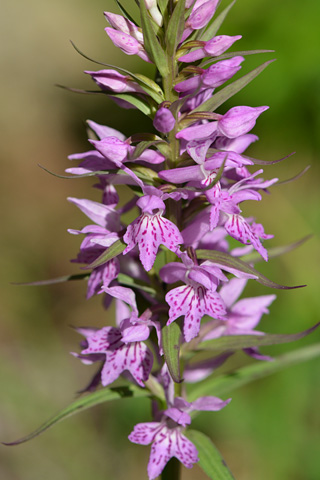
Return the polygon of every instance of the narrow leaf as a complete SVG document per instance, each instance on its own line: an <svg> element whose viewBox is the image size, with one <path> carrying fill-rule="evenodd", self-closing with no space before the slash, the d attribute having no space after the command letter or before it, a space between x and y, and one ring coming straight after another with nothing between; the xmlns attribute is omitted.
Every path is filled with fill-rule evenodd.
<svg viewBox="0 0 320 480"><path fill-rule="evenodd" d="M235 4L236 0L234 0L231 4L222 11L209 25L201 35L200 33L199 39L206 41L210 40L215 36L234 4Z"/></svg>
<svg viewBox="0 0 320 480"><path fill-rule="evenodd" d="M121 254L127 246L121 238L114 243L103 252L93 263L85 268L89 269L95 268L107 262Z"/></svg>
<svg viewBox="0 0 320 480"><path fill-rule="evenodd" d="M12 283L13 285L24 286L41 286L60 283L77 280L82 280L86 278L90 275L89 273L85 273L83 274L76 274L59 277L51 279L38 281L30 282L21 282L17 283L17 282Z"/></svg>
<svg viewBox="0 0 320 480"><path fill-rule="evenodd" d="M296 180L300 178L309 170L311 166L310 165L306 167L302 170L302 171L293 177L289 179L277 182L276 186L277 185L283 185L291 182Z"/></svg>
<svg viewBox="0 0 320 480"><path fill-rule="evenodd" d="M147 10L144 0L140 3L141 23L144 39L144 45L146 50L148 54L154 62L163 78L169 74L166 56L162 48L154 31L151 19Z"/></svg>
<svg viewBox="0 0 320 480"><path fill-rule="evenodd" d="M116 94L112 92L106 94L111 97L126 101L127 102L134 106L147 116L151 116L155 113L156 109L156 107L151 106L150 102L149 102L140 95L138 94L122 93Z"/></svg>
<svg viewBox="0 0 320 480"><path fill-rule="evenodd" d="M247 159L252 160L253 163L257 165L270 165L282 162L284 160L294 155L297 152L293 152L281 158L276 160L268 161L256 159L245 155L242 156Z"/></svg>
<svg viewBox="0 0 320 480"><path fill-rule="evenodd" d="M119 283L144 291L151 294L151 295L155 295L157 294L156 290L137 280L127 275L120 273L119 272L117 279Z"/></svg>
<svg viewBox="0 0 320 480"><path fill-rule="evenodd" d="M298 340L312 333L320 324L319 322L316 325L304 331L294 334L275 334L253 335L235 335L225 336L210 340L203 341L197 345L197 351L205 350L224 351L231 350L231 351L254 347L257 347L287 343Z"/></svg>
<svg viewBox="0 0 320 480"><path fill-rule="evenodd" d="M194 112L199 111L213 111L234 95L243 89L247 85L265 69L268 65L275 60L270 60L261 65L239 79L233 82L220 90L202 104L192 111Z"/></svg>
<svg viewBox="0 0 320 480"><path fill-rule="evenodd" d="M245 273L257 276L256 280L263 285L271 288L280 289L292 289L304 287L305 285L294 286L290 287L278 284L270 280L255 269L247 263L224 252L216 251L212 250L196 250L197 257L201 259L206 259L211 260L215 263L221 265L222 270L224 265L233 268L237 269Z"/></svg>
<svg viewBox="0 0 320 480"><path fill-rule="evenodd" d="M168 146L167 142L166 142L163 140L151 140L149 141L143 141L138 144L136 148L132 157L134 159L135 159L141 156L141 155L144 151L152 146L154 146L162 144Z"/></svg>
<svg viewBox="0 0 320 480"><path fill-rule="evenodd" d="M202 68L208 65L208 66L219 61L237 56L245 56L258 54L269 53L273 53L276 51L272 50L264 49L259 49L261 50L256 50L238 51L225 53L213 58L204 61L198 65L201 69Z"/></svg>
<svg viewBox="0 0 320 480"><path fill-rule="evenodd" d="M71 41L71 43L73 47L77 52L78 53L86 59L90 61L99 65L105 66L111 69L113 69L123 74L128 75L138 82L138 84L142 86L149 95L152 96L150 92L147 90L150 90L150 81L146 82L145 78L148 78L142 75L138 74L135 74L125 69L118 66L98 61L93 59L85 54Z"/></svg>
<svg viewBox="0 0 320 480"><path fill-rule="evenodd" d="M214 395L218 396L228 394L232 391L253 381L260 379L277 372L287 367L295 365L320 356L320 343L318 343L280 356L269 362L259 362L239 369L230 373L209 379L200 383L190 392L188 400L193 401L202 396L210 395Z"/></svg>
<svg viewBox="0 0 320 480"><path fill-rule="evenodd" d="M123 6L120 2L119 0L115 0L123 16L133 23L137 26L138 26L134 19L132 17Z"/></svg>
<svg viewBox="0 0 320 480"><path fill-rule="evenodd" d="M186 435L193 444L194 444L198 451L199 461L199 465L209 478L213 480L234 480L234 477L227 466L223 458L220 453L212 442L211 439L201 432L194 430L187 430Z"/></svg>
<svg viewBox="0 0 320 480"><path fill-rule="evenodd" d="M157 103L161 103L164 99L164 95L162 90L160 86L155 82L148 77L144 75L140 74L135 74L135 78L138 82L150 96L152 96Z"/></svg>
<svg viewBox="0 0 320 480"><path fill-rule="evenodd" d="M165 17L167 14L167 12L169 0L158 0L158 2L157 2L162 15L163 16Z"/></svg>
<svg viewBox="0 0 320 480"><path fill-rule="evenodd" d="M66 179L73 179L89 177L97 175L119 174L121 173L125 175L125 171L124 173L121 169L110 170L94 171L89 173L78 175L60 175L55 173L51 171L45 167L39 164L38 165L39 167L51 175L52 175L59 178Z"/></svg>
<svg viewBox="0 0 320 480"><path fill-rule="evenodd" d="M37 429L30 434L16 441L8 443L4 443L4 445L11 446L17 445L29 441L42 433L52 426L70 416L83 411L96 405L106 402L123 398L136 397L134 398L146 397L151 394L148 390L139 388L135 386L122 386L124 387L104 388L95 392L82 397L74 402L43 424Z"/></svg>
<svg viewBox="0 0 320 480"><path fill-rule="evenodd" d="M311 238L312 238L313 235L309 235L304 237L298 241L284 246L275 247L271 248L268 249L268 259L273 258L289 252L294 249L302 245ZM255 263L261 261L262 261L262 257L257 253L259 252L254 252L243 256L242 259L243 261L251 263Z"/></svg>
<svg viewBox="0 0 320 480"><path fill-rule="evenodd" d="M180 352L180 346L181 330L179 324L176 322L174 322L169 325L164 326L162 330L162 338L164 354L165 359L170 373L175 383L179 383L182 381L180 371L180 360L179 356Z"/></svg>
<svg viewBox="0 0 320 480"><path fill-rule="evenodd" d="M170 18L168 26L166 32L166 43L167 51L168 55L172 57L175 53L177 47L180 42L184 29L185 23L184 19L185 5L185 0L180 0L176 5L173 12L172 16Z"/></svg>

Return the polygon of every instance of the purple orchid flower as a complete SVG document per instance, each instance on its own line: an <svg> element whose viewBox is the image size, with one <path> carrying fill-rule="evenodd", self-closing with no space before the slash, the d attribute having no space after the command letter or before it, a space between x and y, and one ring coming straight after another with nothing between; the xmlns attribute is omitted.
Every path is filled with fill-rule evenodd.
<svg viewBox="0 0 320 480"><path fill-rule="evenodd" d="M236 56L232 58L218 62L207 69L202 69L202 74L194 76L176 84L174 88L177 92L184 93L191 93L200 88L215 88L220 86L235 75L241 68L240 64L244 61L244 58L240 56Z"/></svg>
<svg viewBox="0 0 320 480"><path fill-rule="evenodd" d="M195 410L204 411L218 411L225 407L232 399L224 401L216 397L201 397L191 404L180 397L176 397L172 406L163 412L159 412L159 421L155 422L140 423L136 425L128 438L131 442L143 445L152 444L150 457L148 465L148 472L149 480L153 480L160 475L168 461L175 456L187 468L192 468L193 464L198 462L198 453L196 448L193 443L184 436L182 432L185 427L191 423L190 412Z"/></svg>
<svg viewBox="0 0 320 480"><path fill-rule="evenodd" d="M142 210L142 214L132 223L128 227L123 239L128 244L123 253L124 255L130 251L138 244L140 253L140 259L142 264L146 271L149 271L153 266L160 243L164 245L173 252L177 252L179 245L183 243L182 237L177 227L169 220L163 217L165 206L164 202L158 197L153 195L149 196L140 197L136 204Z"/></svg>
<svg viewBox="0 0 320 480"><path fill-rule="evenodd" d="M217 7L219 0L196 0L191 13L188 19L185 24L185 29L182 36L182 41L189 37L190 34L195 30L199 30L206 26L209 22L213 16Z"/></svg>
<svg viewBox="0 0 320 480"><path fill-rule="evenodd" d="M109 69L103 69L105 70L93 71L86 71L83 73L89 74L98 86L103 90L110 90L116 93L123 93L132 92L141 93L145 93L143 89L135 82L127 76L121 74L115 70Z"/></svg>
<svg viewBox="0 0 320 480"><path fill-rule="evenodd" d="M232 46L234 42L242 38L241 35L234 36L220 35L215 37L208 41L198 41L200 48L195 49L191 52L180 57L179 56L179 61L187 63L191 63L193 62L209 56L214 57L218 56L225 52L228 48Z"/></svg>
<svg viewBox="0 0 320 480"><path fill-rule="evenodd" d="M152 63L145 50L142 44L132 36L118 30L108 27L106 27L105 30L109 37L116 47L120 48L122 51L128 55L138 55L142 59L147 62Z"/></svg>
<svg viewBox="0 0 320 480"><path fill-rule="evenodd" d="M175 119L173 115L169 109L164 107L160 107L157 111L154 119L153 122L154 127L160 132L164 133L168 133L174 128L175 124Z"/></svg>
<svg viewBox="0 0 320 480"><path fill-rule="evenodd" d="M141 329L137 328L137 333L135 336L132 331L132 324L130 319L125 319L121 324L119 328L113 327L105 327L94 332L90 331L88 333L80 332L85 334L88 346L81 352L81 355L89 355L89 361L92 355L99 355L99 360L103 354L105 362L101 371L101 382L104 387L114 382L124 371L128 371L140 386L144 388L144 382L148 380L152 367L153 360L152 353L141 339L141 334ZM130 329L130 341L127 341L126 336L128 329ZM142 336L144 341L146 336Z"/></svg>

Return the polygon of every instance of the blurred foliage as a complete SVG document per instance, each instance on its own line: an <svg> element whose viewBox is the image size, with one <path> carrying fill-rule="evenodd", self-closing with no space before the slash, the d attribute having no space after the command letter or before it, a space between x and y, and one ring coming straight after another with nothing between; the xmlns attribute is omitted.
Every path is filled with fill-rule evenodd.
<svg viewBox="0 0 320 480"><path fill-rule="evenodd" d="M115 49L104 33L103 9L117 12L117 6L110 0L40 2L36 0L22 3L4 0L0 22L2 71L1 80L1 154L3 171L0 196L2 204L1 267L0 381L2 386L0 426L1 440L9 441L27 433L53 413L68 404L90 377L90 370L67 353L77 349L78 336L69 326L90 325L101 326L112 319L101 307L100 297L85 302L85 286L83 282L39 288L13 286L10 282L50 278L78 270L68 260L76 255L79 240L67 234L66 229L82 227L85 222L84 216L64 200L67 196L99 198L88 179L70 181L53 178L37 167L38 162L61 174L68 164L67 155L87 149L84 121L87 117L120 130L128 134L149 129L152 124L139 113L120 110L105 98L72 94L54 87L55 82L81 88L93 87L90 78L81 74L81 70L99 68L79 56L70 45L69 38L92 57L144 73L152 71L142 61L126 56ZM265 177L291 178L309 163L313 167L302 179L290 184L272 188L272 194L259 205L250 204L246 210L265 225L266 232L276 234L270 245L282 245L314 232L314 237L300 249L266 265L258 264L261 271L279 283L295 284L308 283L308 288L282 292L261 325L267 331L289 333L307 328L319 320L320 300L318 291L319 273L319 162L320 88L319 35L320 1L240 0L234 7L219 33L244 35L236 49L268 48L277 50L275 54L248 57L242 70L247 71L273 56L278 60L223 108L235 105L270 105L270 110L261 116L254 131L262 139L250 149L250 155L269 160L282 157L294 150L297 154L281 163L265 169ZM219 414L202 414L195 423L214 439L238 480L318 480L320 475L319 443L320 408L319 360L289 370L235 392L232 403ZM144 399L98 407L66 422L28 444L15 448L0 448L0 478L8 480L31 480L142 479L147 478L146 467L149 449L130 444L126 439L135 422L147 421L148 402ZM275 354L319 340L319 332L297 344L266 349ZM251 282L247 293L257 295L269 293L261 285ZM183 479L205 478L196 466L192 471L184 471ZM245 363L247 359L240 353L232 362Z"/></svg>

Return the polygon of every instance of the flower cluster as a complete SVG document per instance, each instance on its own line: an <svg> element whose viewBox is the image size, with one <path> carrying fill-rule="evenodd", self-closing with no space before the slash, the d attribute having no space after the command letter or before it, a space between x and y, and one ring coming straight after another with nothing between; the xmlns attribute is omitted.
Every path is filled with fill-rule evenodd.
<svg viewBox="0 0 320 480"><path fill-rule="evenodd" d="M110 127L88 121L90 150L68 157L81 162L65 171L74 175L96 175L102 196L100 202L87 199L69 198L91 221L80 230L70 229L70 233L83 236L80 251L74 261L91 268L88 280L87 297L102 295L105 308L115 301L116 325L96 329L91 326L77 329L84 336L81 353L73 353L85 364L99 363L98 371L87 390L95 389L99 383L106 387L122 376L139 387L149 389L156 399L153 410L153 422L137 424L129 436L129 441L144 445L152 443L148 474L151 480L159 475L172 456L189 468L198 460L197 448L183 433L191 421L190 412L197 410L218 411L229 403L216 397L203 397L188 403L185 389L175 375L166 334L174 321L179 327L180 355L187 354L182 375L186 383L195 383L206 378L233 354L232 347L206 360L189 359L203 343L226 336L262 336L263 332L254 330L276 296L272 295L238 299L249 279L257 279L254 268L245 269L241 256L255 252L267 262L268 256L264 241L273 237L253 218L242 213L242 204L250 200L258 201L278 179L264 180L261 176L264 170L251 171L255 164L264 164L244 153L258 138L252 131L260 115L267 110L268 106L235 106L224 112L219 107L242 87L238 81L232 90L224 87L242 68L244 56L226 51L242 36L216 35L224 15L215 16L218 0L183 0L164 2L140 0L141 27L128 16L104 12L109 25L105 30L114 45L127 55L137 55L144 61L155 64L163 83L116 67L86 72L101 90L123 108L137 108L151 118L154 131L129 137ZM125 205L119 206L118 185L126 185L132 196ZM257 359L268 360L255 346L244 348L245 353ZM129 224L124 221L129 211L133 219Z"/></svg>

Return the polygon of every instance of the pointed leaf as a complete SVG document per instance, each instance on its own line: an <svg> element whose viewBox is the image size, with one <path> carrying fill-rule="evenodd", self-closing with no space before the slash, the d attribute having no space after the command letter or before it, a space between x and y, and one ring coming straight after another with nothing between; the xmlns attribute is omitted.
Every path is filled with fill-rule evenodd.
<svg viewBox="0 0 320 480"><path fill-rule="evenodd" d="M151 287L148 287L144 282L140 282L137 280L127 275L120 273L119 273L117 278L118 282L124 285L144 291L150 294L155 296L157 292L156 291L156 290Z"/></svg>
<svg viewBox="0 0 320 480"><path fill-rule="evenodd" d="M158 0L158 2L157 2L162 15L165 16L167 15L167 11L169 0Z"/></svg>
<svg viewBox="0 0 320 480"><path fill-rule="evenodd" d="M215 263L220 264L223 270L223 265L240 270L241 271L253 275L257 277L255 280L267 287L278 289L292 289L301 288L305 286L305 285L294 286L290 287L278 284L270 280L248 264L237 258L233 257L229 254L223 252L211 250L196 250L197 257L201 259L206 259L211 260Z"/></svg>
<svg viewBox="0 0 320 480"><path fill-rule="evenodd" d="M119 0L115 0L123 16L133 23L137 26L138 26L134 19L132 17L123 6L120 2Z"/></svg>
<svg viewBox="0 0 320 480"><path fill-rule="evenodd" d="M135 78L138 79L138 83L144 88L146 92L148 92L150 96L152 96L157 103L161 103L164 99L164 94L160 86L155 82L148 77L144 75L140 74L135 74Z"/></svg>
<svg viewBox="0 0 320 480"><path fill-rule="evenodd" d="M289 179L277 182L277 185L283 185L291 182L296 180L300 178L309 170L311 166L310 165L306 167L303 170L293 177Z"/></svg>
<svg viewBox="0 0 320 480"><path fill-rule="evenodd" d="M235 480L233 476L220 453L212 442L211 439L201 432L194 430L187 430L186 435L193 444L194 444L198 451L199 461L199 465L209 478L213 480Z"/></svg>
<svg viewBox="0 0 320 480"><path fill-rule="evenodd" d="M113 243L110 247L107 248L105 252L98 257L93 263L86 267L84 268L90 269L95 268L107 262L121 254L127 246L124 242L122 238Z"/></svg>
<svg viewBox="0 0 320 480"><path fill-rule="evenodd" d="M185 23L184 19L185 5L185 0L180 0L176 5L172 14L170 18L168 26L166 32L166 42L167 52L169 56L173 57L176 51L177 46L180 42L184 29Z"/></svg>
<svg viewBox="0 0 320 480"><path fill-rule="evenodd" d="M159 145L163 144L162 145L167 147L168 150L168 143L163 140L151 140L149 141L143 141L141 142L137 145L132 158L135 159L141 156L141 155L144 151L152 146Z"/></svg>
<svg viewBox="0 0 320 480"><path fill-rule="evenodd" d="M268 259L273 258L289 252L294 249L300 246L310 239L314 235L309 235L304 237L298 241L284 246L275 247L271 248L268 249ZM253 252L251 253L243 256L241 259L246 262L251 263L255 263L263 260L261 256L258 252Z"/></svg>
<svg viewBox="0 0 320 480"><path fill-rule="evenodd" d="M294 334L275 334L253 335L230 335L210 340L203 341L197 345L197 351L205 350L224 351L231 350L231 351L254 347L257 347L287 343L298 340L312 333L320 324L319 323L304 331Z"/></svg>
<svg viewBox="0 0 320 480"><path fill-rule="evenodd" d="M40 426L40 427L30 434L16 441L8 443L4 443L4 445L11 446L17 445L29 441L42 433L52 426L70 416L102 403L123 398L133 397L137 398L150 396L150 391L134 386L122 386L124 387L104 388L95 392L82 397L77 400L61 411L56 415Z"/></svg>
<svg viewBox="0 0 320 480"><path fill-rule="evenodd" d="M223 395L232 391L255 380L268 376L290 366L296 365L303 362L320 356L320 342L318 344L295 350L292 352L277 357L271 362L263 362L255 363L237 370L230 373L209 379L198 384L190 393L188 397L188 401L193 401L202 396L210 395L214 395L218 396Z"/></svg>
<svg viewBox="0 0 320 480"><path fill-rule="evenodd" d="M169 325L162 328L162 340L165 360L167 364L169 371L174 382L179 383L182 381L180 371L180 346L181 330L178 322L174 322Z"/></svg>
<svg viewBox="0 0 320 480"><path fill-rule="evenodd" d="M138 94L122 93L116 94L112 92L105 92L108 96L122 100L126 101L127 102L134 106L147 116L152 116L156 111L156 107L148 102L147 99L142 96Z"/></svg>
<svg viewBox="0 0 320 480"><path fill-rule="evenodd" d="M268 161L256 159L245 155L242 156L245 158L251 160L254 164L259 165L270 165L282 162L284 160L294 155L297 152L293 152L281 158L276 160Z"/></svg>
<svg viewBox="0 0 320 480"><path fill-rule="evenodd" d="M113 69L123 74L128 75L138 82L138 84L143 87L148 94L153 97L153 96L150 91L150 84L151 80L146 81L144 76L139 74L135 74L125 69L118 66L98 61L93 59L85 54L71 41L71 43L74 49L82 56L88 60L99 65L105 66L109 68ZM97 93L95 92L89 92L92 93ZM156 98L155 99L157 102Z"/></svg>
<svg viewBox="0 0 320 480"><path fill-rule="evenodd" d="M76 274L59 277L51 279L38 281L30 282L21 282L17 283L17 282L12 283L13 285L24 286L41 286L59 283L76 280L82 280L89 277L90 273L86 273L82 274Z"/></svg>
<svg viewBox="0 0 320 480"><path fill-rule="evenodd" d="M200 40L206 41L210 40L215 36L226 17L233 6L235 4L236 0L234 0L231 4L222 11L213 21L209 23L209 26L204 29L204 34L202 30L199 37Z"/></svg>
<svg viewBox="0 0 320 480"><path fill-rule="evenodd" d="M145 0L140 2L141 24L143 32L144 40L144 45L146 50L148 54L154 62L158 69L162 77L166 77L169 72L167 63L166 56L160 44L153 28L152 22L150 16L148 12L145 4Z"/></svg>
<svg viewBox="0 0 320 480"><path fill-rule="evenodd" d="M275 60L270 60L261 65L239 79L233 82L220 90L207 100L195 109L194 108L193 112L200 111L213 111L221 105L227 100L240 91L247 85L265 69L268 65Z"/></svg>
<svg viewBox="0 0 320 480"><path fill-rule="evenodd" d="M99 175L115 174L119 174L122 173L123 175L127 174L120 169L96 171L84 174L78 175L60 175L55 173L51 171L45 167L39 164L38 165L39 167L51 175L52 175L59 178L66 179L73 179L89 177Z"/></svg>
<svg viewBox="0 0 320 480"><path fill-rule="evenodd" d="M218 56L204 61L198 65L201 68L206 67L204 66L210 65L219 61L237 56L244 56L257 54L268 53L273 53L276 51L272 50L265 49L261 49L259 50L253 50L241 51L229 52L222 54Z"/></svg>

